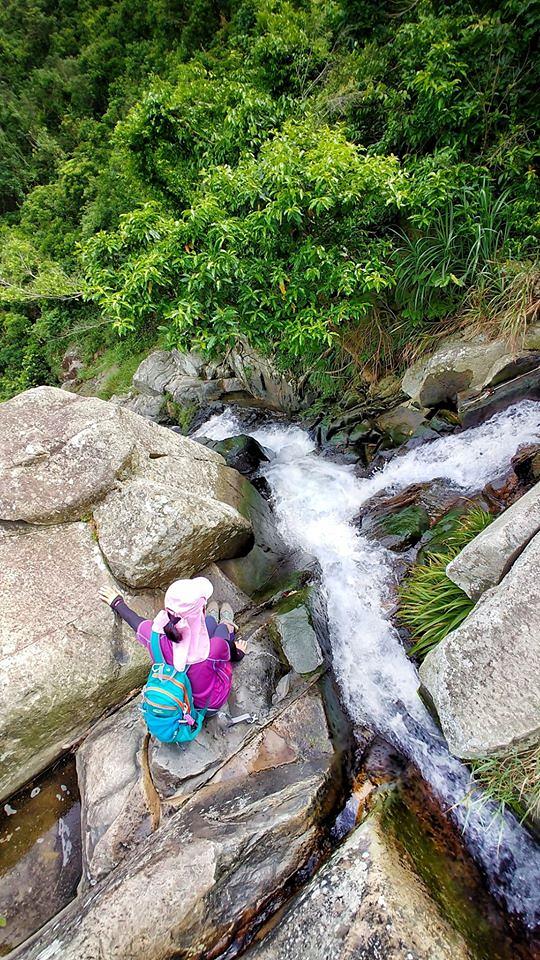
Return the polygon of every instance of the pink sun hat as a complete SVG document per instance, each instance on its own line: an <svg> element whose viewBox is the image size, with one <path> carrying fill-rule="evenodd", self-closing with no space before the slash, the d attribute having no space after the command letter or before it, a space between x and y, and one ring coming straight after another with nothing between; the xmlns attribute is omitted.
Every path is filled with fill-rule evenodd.
<svg viewBox="0 0 540 960"><path fill-rule="evenodd" d="M176 580L167 589L164 600L164 609L159 612L152 623L152 629L162 634L170 617L181 618L174 626L180 638L178 642L172 642L173 663L176 670L184 671L187 665L203 661L208 658L210 650L210 639L206 628L204 612L207 601L213 593L213 586L207 578L197 577L192 579Z"/></svg>

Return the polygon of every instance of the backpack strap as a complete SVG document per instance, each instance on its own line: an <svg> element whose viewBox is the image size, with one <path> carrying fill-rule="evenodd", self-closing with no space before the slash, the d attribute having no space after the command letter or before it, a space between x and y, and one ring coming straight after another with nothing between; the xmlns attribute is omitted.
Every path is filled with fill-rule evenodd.
<svg viewBox="0 0 540 960"><path fill-rule="evenodd" d="M162 653L160 641L160 634L156 631L152 630L151 634L150 645L151 653L154 663L161 664L166 664Z"/></svg>

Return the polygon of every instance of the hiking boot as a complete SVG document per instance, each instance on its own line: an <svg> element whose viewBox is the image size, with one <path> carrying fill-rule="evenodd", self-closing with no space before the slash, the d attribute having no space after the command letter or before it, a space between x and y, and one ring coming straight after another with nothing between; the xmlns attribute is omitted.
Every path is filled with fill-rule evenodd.
<svg viewBox="0 0 540 960"><path fill-rule="evenodd" d="M226 602L221 605L220 614L220 622L225 622L232 630L235 626L234 621L234 615L232 607L230 603Z"/></svg>
<svg viewBox="0 0 540 960"><path fill-rule="evenodd" d="M207 604L206 609L206 615L213 617L216 621L216 623L219 622L220 616L219 605L215 599L211 599Z"/></svg>

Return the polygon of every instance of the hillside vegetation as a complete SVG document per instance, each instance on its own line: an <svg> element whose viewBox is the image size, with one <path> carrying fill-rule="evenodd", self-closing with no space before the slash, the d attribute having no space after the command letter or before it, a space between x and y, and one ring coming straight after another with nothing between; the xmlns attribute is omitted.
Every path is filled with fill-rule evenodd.
<svg viewBox="0 0 540 960"><path fill-rule="evenodd" d="M241 333L287 368L306 374L328 395L399 365L434 337L462 325L515 336L534 315L538 298L538 110L538 1L348 0L7 0L1 30L0 298L0 396L55 379L65 346L76 343L86 360L112 349L127 359L154 343L219 351Z"/></svg>

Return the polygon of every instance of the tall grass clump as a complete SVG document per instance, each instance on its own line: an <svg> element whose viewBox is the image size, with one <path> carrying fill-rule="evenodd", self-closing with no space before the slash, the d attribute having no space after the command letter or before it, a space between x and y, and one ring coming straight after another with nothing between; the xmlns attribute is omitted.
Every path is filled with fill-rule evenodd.
<svg viewBox="0 0 540 960"><path fill-rule="evenodd" d="M400 601L399 621L411 634L414 642L408 654L421 660L451 632L460 625L473 608L474 602L455 584L446 575L447 564L493 520L490 513L478 507L473 507L463 516L458 518L446 537L444 545L440 550L426 554L425 560L416 564L404 581L399 591Z"/></svg>
<svg viewBox="0 0 540 960"><path fill-rule="evenodd" d="M492 275L494 263L503 251L508 238L509 200L507 193L496 198L484 181L479 189L465 188L457 199L435 215L429 230L411 234L399 233L395 256L396 299L404 315L415 323L426 319L437 320L463 305L470 287L480 284L484 272Z"/></svg>
<svg viewBox="0 0 540 960"><path fill-rule="evenodd" d="M503 754L476 759L471 764L474 782L483 790L484 798L492 801L498 805L503 814L508 808L522 820L529 819L537 821L540 819L540 744L536 743L525 748L515 748Z"/></svg>
<svg viewBox="0 0 540 960"><path fill-rule="evenodd" d="M490 264L489 269L482 273L475 284L468 292L461 315L458 319L458 326L473 335L480 333L487 334L492 338L498 336L506 339L517 348L521 347L528 326L538 321L540 314L540 262L536 259L522 261L507 260Z"/></svg>

